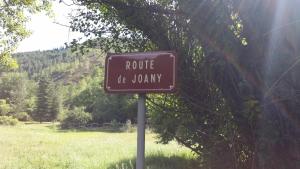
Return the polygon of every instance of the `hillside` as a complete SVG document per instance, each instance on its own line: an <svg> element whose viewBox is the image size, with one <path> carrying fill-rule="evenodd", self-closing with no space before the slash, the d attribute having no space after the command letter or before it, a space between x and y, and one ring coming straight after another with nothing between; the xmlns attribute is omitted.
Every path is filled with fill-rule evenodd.
<svg viewBox="0 0 300 169"><path fill-rule="evenodd" d="M87 76L91 75L96 68L103 68L104 62L105 54L99 50L95 49L91 49L85 53L77 52L73 52L69 49L61 48L60 49L56 49L44 51L38 51L19 53L15 54L14 56L17 60L20 66L20 72L27 72L29 77L32 79L36 79L37 77L42 75L51 77L54 82L63 82L64 84L77 83L82 79Z"/></svg>

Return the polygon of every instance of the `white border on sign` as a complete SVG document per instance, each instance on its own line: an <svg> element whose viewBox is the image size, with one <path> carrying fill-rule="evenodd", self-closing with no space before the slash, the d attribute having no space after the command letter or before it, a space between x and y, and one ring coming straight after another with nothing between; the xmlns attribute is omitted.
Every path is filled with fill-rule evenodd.
<svg viewBox="0 0 300 169"><path fill-rule="evenodd" d="M138 92L147 90L148 91L170 91L174 89L175 85L176 77L175 78L176 74L175 72L176 70L176 58L174 54L170 52L165 52L165 53L169 54L170 54L170 57L173 58L173 85L171 85L170 84L169 89L162 89L164 88L158 89L111 89L110 85L109 87L108 84L109 65L110 65L109 63L111 59L112 61L112 57L120 57L120 53L119 55L112 55L108 56L107 60L107 64L106 77L105 76L106 82L106 87L107 91L116 92ZM157 52L157 53L161 54L165 54L164 53L164 52ZM129 56L130 56L130 54L126 54ZM154 51L153 53L155 53Z"/></svg>

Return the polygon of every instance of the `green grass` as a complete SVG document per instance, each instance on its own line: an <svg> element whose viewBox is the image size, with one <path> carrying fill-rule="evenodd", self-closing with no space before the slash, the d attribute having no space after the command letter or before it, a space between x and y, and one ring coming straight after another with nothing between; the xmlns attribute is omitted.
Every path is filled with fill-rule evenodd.
<svg viewBox="0 0 300 169"><path fill-rule="evenodd" d="M136 133L114 133L95 131L63 131L57 130L50 124L33 124L27 125L21 124L14 127L0 126L0 169L133 169L135 165L136 143ZM146 169L197 169L197 163L196 157L187 149L173 142L167 145L156 144L155 134L146 134Z"/></svg>

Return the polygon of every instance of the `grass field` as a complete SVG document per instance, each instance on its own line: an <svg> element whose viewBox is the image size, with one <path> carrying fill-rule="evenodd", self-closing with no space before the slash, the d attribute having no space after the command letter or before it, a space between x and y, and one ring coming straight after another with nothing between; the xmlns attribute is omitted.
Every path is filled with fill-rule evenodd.
<svg viewBox="0 0 300 169"><path fill-rule="evenodd" d="M12 127L0 126L0 169L131 169L135 168L136 140L136 133L117 133L94 131L62 131L55 129L52 124L22 124ZM174 143L166 145L156 144L155 134L146 134L146 169L197 169L197 164L196 159L189 150Z"/></svg>

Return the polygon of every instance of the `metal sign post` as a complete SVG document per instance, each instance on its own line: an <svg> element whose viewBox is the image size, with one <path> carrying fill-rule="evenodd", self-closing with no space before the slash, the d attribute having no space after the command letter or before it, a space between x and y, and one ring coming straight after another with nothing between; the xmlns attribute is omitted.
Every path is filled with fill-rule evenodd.
<svg viewBox="0 0 300 169"><path fill-rule="evenodd" d="M137 135L137 154L136 165L136 169L144 169L145 163L145 123L146 103L146 94L139 94L138 103L138 116L137 120L138 124Z"/></svg>

